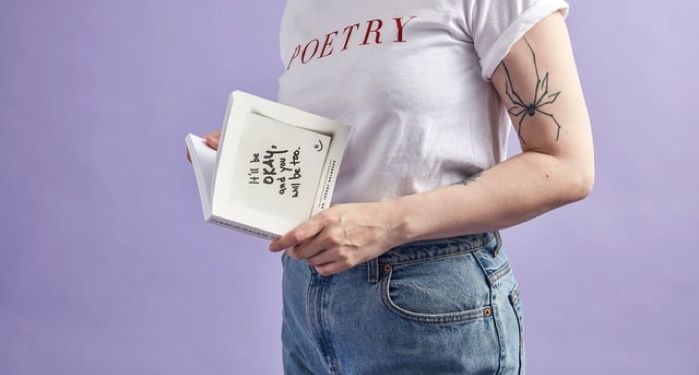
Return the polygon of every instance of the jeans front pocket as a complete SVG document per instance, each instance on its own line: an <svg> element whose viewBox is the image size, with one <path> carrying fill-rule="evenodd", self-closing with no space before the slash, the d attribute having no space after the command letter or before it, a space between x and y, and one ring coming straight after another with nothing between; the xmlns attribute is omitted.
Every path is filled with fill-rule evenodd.
<svg viewBox="0 0 699 375"><path fill-rule="evenodd" d="M384 265L381 283L381 295L383 304L396 315L415 321L429 323L458 323L492 318L493 309L490 303L490 290L486 278L470 251Z"/></svg>

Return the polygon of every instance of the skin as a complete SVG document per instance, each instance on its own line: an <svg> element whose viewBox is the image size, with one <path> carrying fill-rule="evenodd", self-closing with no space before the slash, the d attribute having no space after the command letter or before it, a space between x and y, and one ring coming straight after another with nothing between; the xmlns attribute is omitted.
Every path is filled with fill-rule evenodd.
<svg viewBox="0 0 699 375"><path fill-rule="evenodd" d="M594 154L590 122L565 21L559 12L555 12L530 29L513 47L491 77L491 84L508 112L518 134L522 152L467 179L461 184L447 186L386 201L336 204L317 214L271 243L270 251L276 252L284 250L291 258L304 260L324 276L333 275L379 256L393 247L412 241L456 236L503 229L529 220L551 210L585 198L590 194L594 181ZM219 130L206 135L207 144L215 150L218 146Z"/></svg>

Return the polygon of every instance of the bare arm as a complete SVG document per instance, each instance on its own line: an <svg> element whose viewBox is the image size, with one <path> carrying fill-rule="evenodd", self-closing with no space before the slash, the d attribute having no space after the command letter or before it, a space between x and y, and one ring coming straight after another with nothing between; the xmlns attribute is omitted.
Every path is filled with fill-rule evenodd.
<svg viewBox="0 0 699 375"><path fill-rule="evenodd" d="M530 29L513 47L508 55L498 67L492 78L492 84L509 113L518 136L523 152L486 170L461 184L447 186L426 192L400 197L386 203L393 213L399 242L446 237L497 230L521 223L555 208L584 198L591 192L594 179L593 144L590 123L565 21L559 12L555 12Z"/></svg>
<svg viewBox="0 0 699 375"><path fill-rule="evenodd" d="M515 45L494 73L492 83L515 126L523 152L486 170L461 184L447 186L386 201L336 204L317 214L271 243L270 251L285 251L293 259L304 259L322 275L338 273L377 256L400 244L417 240L448 237L497 230L523 222L552 209L584 198L591 191L594 178L593 148L590 124L565 23L561 14L557 12L538 23Z"/></svg>

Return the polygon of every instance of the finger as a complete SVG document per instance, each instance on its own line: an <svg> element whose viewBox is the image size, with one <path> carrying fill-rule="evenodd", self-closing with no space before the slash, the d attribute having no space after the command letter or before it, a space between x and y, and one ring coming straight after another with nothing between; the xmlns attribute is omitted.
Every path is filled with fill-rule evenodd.
<svg viewBox="0 0 699 375"><path fill-rule="evenodd" d="M328 236L325 235L326 230L324 230L319 233L313 237L302 243L294 248L290 255L296 259L305 259L313 256L325 249L329 248L331 244L329 240Z"/></svg>
<svg viewBox="0 0 699 375"><path fill-rule="evenodd" d="M220 137L220 130L216 130L209 133L208 133L204 136L205 142L208 146L214 149L218 149Z"/></svg>
<svg viewBox="0 0 699 375"><path fill-rule="evenodd" d="M318 220L310 219L291 231L285 234L281 237L275 240L270 244L269 249L271 251L279 251L291 246L295 246L314 236L322 230L323 226Z"/></svg>
<svg viewBox="0 0 699 375"><path fill-rule="evenodd" d="M205 138L207 146L216 150L218 149L219 143L219 139L218 137L208 136Z"/></svg>
<svg viewBox="0 0 699 375"><path fill-rule="evenodd" d="M218 138L220 135L221 131L219 128L218 130L214 130L206 134L205 133L205 137L212 136L210 137Z"/></svg>
<svg viewBox="0 0 699 375"><path fill-rule="evenodd" d="M340 262L333 262L327 263L321 265L315 266L317 272L323 276L329 276L341 272L350 268L350 267L345 265Z"/></svg>
<svg viewBox="0 0 699 375"><path fill-rule="evenodd" d="M313 256L306 259L307 264L311 266L317 266L338 261L340 260L337 253L331 249L324 249Z"/></svg>

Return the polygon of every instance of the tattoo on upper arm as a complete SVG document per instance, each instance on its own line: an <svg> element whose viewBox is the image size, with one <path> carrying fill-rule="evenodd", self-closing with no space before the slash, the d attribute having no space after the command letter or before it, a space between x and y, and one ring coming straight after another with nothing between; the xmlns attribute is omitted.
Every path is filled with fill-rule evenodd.
<svg viewBox="0 0 699 375"><path fill-rule="evenodd" d="M512 116L516 117L521 116L518 122L518 134L523 144L526 144L522 136L522 128L524 120L527 116L533 117L537 112L551 118L557 127L556 140L558 142L561 126L553 114L542 110L543 107L556 101L561 91L549 94L548 88L549 80L549 75L548 71L541 79L536 59L536 55L528 40L524 36L524 40L531 52L537 80L536 86L534 89L534 100L530 103L526 103L515 90L512 81L509 70L503 60L501 63L507 75L506 88L506 93L513 105L507 110Z"/></svg>

